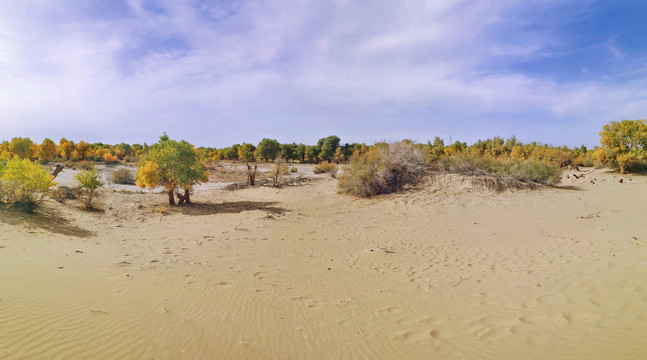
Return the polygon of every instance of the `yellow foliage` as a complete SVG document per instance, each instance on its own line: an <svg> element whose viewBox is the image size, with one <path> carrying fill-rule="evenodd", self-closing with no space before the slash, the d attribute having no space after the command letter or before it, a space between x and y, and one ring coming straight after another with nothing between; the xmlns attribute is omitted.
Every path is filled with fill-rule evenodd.
<svg viewBox="0 0 647 360"><path fill-rule="evenodd" d="M43 200L46 193L50 187L54 185L51 175L40 165L27 159L20 159L17 157L8 161L4 168L0 177L0 181L2 185L2 189L1 193L5 201L20 205L25 211L31 211Z"/></svg>
<svg viewBox="0 0 647 360"><path fill-rule="evenodd" d="M148 161L144 161L140 166L137 172L137 178L136 185L143 188L147 187L151 187L151 188L163 185L162 182L163 178L161 173L161 169L156 162ZM175 183L167 183L165 187L170 190L175 188Z"/></svg>

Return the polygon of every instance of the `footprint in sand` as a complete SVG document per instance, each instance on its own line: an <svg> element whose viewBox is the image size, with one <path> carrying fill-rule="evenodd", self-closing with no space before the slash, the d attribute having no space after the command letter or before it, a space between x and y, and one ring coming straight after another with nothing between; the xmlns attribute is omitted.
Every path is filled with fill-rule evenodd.
<svg viewBox="0 0 647 360"><path fill-rule="evenodd" d="M317 302L317 301L310 298L306 296L299 296L297 297L293 297L292 299L293 301L297 301L303 303L307 308L315 310L318 310L324 307Z"/></svg>

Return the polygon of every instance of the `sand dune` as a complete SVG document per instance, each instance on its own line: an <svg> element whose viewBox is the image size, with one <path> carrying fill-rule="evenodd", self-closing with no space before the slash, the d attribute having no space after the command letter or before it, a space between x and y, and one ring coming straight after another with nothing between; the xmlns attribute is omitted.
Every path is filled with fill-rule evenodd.
<svg viewBox="0 0 647 360"><path fill-rule="evenodd" d="M193 206L168 209L161 194L104 191L101 199L105 212L88 213L71 204L46 203L43 215L29 216L0 210L0 358L105 359L241 359L329 359L352 358L410 359L574 359L638 359L647 354L647 268L646 177L627 175L621 184L618 176L598 170L581 179L566 178L561 188L497 193L476 189L454 177L441 177L407 193L362 199L336 194L336 180L324 177L304 185L279 189L263 187L230 192L208 184L196 190Z"/></svg>

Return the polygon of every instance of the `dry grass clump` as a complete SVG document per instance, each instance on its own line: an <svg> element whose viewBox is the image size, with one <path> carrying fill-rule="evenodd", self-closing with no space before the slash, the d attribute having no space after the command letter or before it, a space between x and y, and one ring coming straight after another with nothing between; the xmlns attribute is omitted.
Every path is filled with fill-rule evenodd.
<svg viewBox="0 0 647 360"><path fill-rule="evenodd" d="M351 158L349 166L341 177L338 184L339 192L346 193L362 197L367 197L400 191L405 187L419 183L428 171L428 166L426 162L424 153L411 142L400 142L388 144L378 144L368 152L364 154L355 153Z"/></svg>
<svg viewBox="0 0 647 360"><path fill-rule="evenodd" d="M443 158L440 162L436 164L441 170L469 177L471 181L474 185L488 188L493 190L500 191L508 189L517 189L527 187L533 187L540 184L545 185L557 185L561 180L561 170L558 166L534 161L500 160L462 154L461 155Z"/></svg>
<svg viewBox="0 0 647 360"><path fill-rule="evenodd" d="M337 164L326 161L323 161L315 166L312 171L316 174L325 173L330 173L335 176L337 169Z"/></svg>
<svg viewBox="0 0 647 360"><path fill-rule="evenodd" d="M136 181L134 172L128 169L124 168L119 168L112 173L111 179L113 183L118 184L131 185L135 185Z"/></svg>
<svg viewBox="0 0 647 360"><path fill-rule="evenodd" d="M78 198L81 194L81 189L78 187L72 187L60 185L52 189L51 189L49 194L52 199L59 202L63 202L66 200L74 200Z"/></svg>

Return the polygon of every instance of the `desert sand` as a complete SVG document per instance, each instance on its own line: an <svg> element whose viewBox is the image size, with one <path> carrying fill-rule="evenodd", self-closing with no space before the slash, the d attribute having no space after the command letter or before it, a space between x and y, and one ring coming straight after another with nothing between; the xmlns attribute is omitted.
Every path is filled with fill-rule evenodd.
<svg viewBox="0 0 647 360"><path fill-rule="evenodd" d="M216 183L197 186L191 206L168 208L165 195L111 186L102 190L99 200L104 212L86 212L75 202L45 202L40 214L28 215L0 209L0 359L640 359L647 353L647 178L595 170L581 178L565 177L560 187L498 193L475 188L455 177L441 176L405 193L359 199L336 193L336 180L326 174L302 185L282 188L260 187L228 191Z"/></svg>

